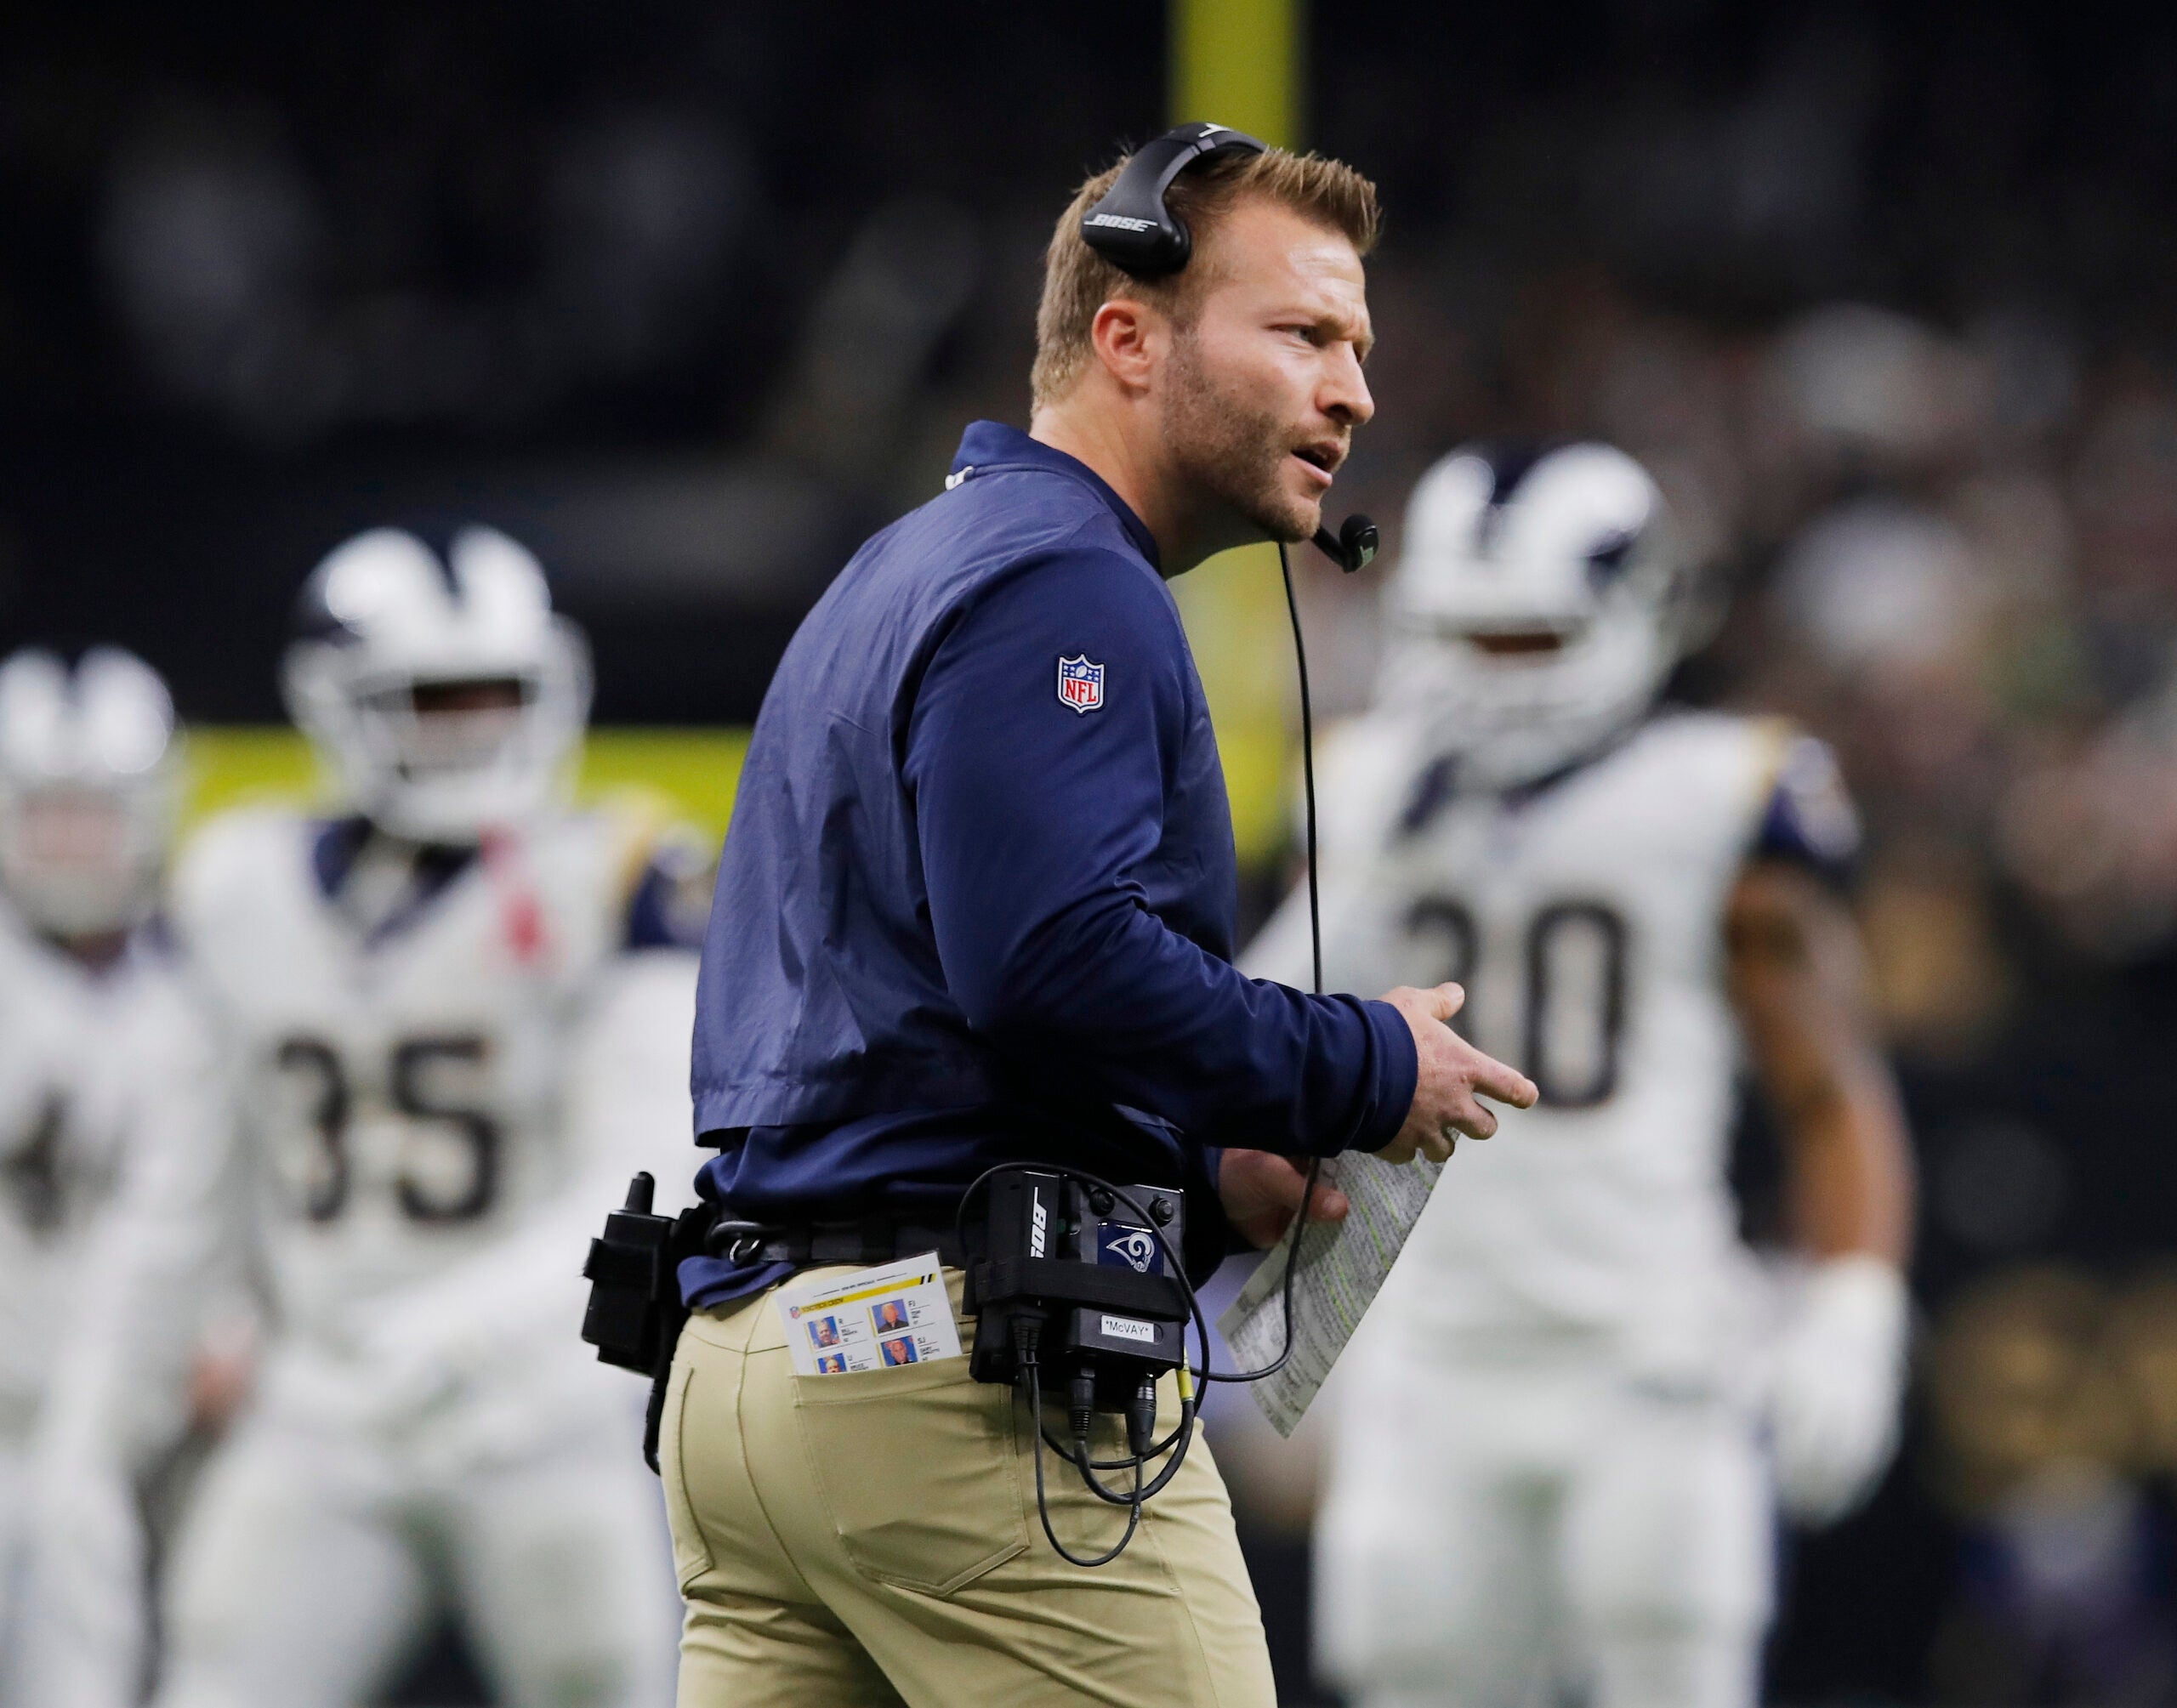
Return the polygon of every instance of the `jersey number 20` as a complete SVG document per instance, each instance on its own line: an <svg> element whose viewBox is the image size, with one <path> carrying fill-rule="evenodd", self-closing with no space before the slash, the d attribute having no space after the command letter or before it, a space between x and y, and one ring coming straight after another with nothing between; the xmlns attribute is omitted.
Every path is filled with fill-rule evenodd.
<svg viewBox="0 0 2177 1708"><path fill-rule="evenodd" d="M1573 900L1549 903L1532 914L1520 935L1519 963L1524 972L1523 1036L1514 1059L1536 1084L1542 1104L1561 1108L1589 1108L1607 1101L1616 1089L1621 1041L1626 1017L1628 929L1623 916L1602 901ZM1415 904L1408 925L1414 936L1441 941L1449 953L1435 980L1468 985L1471 1002L1480 946L1473 913L1457 899L1432 896Z"/></svg>

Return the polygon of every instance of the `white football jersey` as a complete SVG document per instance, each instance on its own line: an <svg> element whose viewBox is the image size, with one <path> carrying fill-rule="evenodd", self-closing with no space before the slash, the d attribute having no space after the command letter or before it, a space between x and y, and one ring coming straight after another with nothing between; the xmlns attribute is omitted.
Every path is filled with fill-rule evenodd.
<svg viewBox="0 0 2177 1708"><path fill-rule="evenodd" d="M52 948L8 916L0 916L0 1438L23 1437L33 1421L85 1285L85 1271L124 1166L202 1106L209 1085L201 1035L170 958L147 933L139 933L116 963L99 972Z"/></svg>
<svg viewBox="0 0 2177 1708"><path fill-rule="evenodd" d="M1854 831L1826 750L1771 721L1702 712L1657 715L1602 757L1545 783L1503 794L1464 792L1399 721L1371 718L1348 727L1326 757L1323 894L1327 988L1374 996L1394 986L1461 983L1468 1004L1453 1025L1480 1047L1528 1073L1542 1093L1532 1112L1506 1111L1492 1141L1462 1143L1384 1293L1384 1327L1433 1342L1596 1330L1620 1336L1629 1356L1662 1370L1708 1365L1752 1300L1726 1172L1742 1047L1725 985L1721 922L1733 883L1778 812L1781 786L1796 839L1847 854ZM1250 973L1304 985L1310 973L1304 891L1293 896L1247 956Z"/></svg>
<svg viewBox="0 0 2177 1708"><path fill-rule="evenodd" d="M628 1173L688 1145L685 1064L693 957L674 954L662 1039L639 1065L642 1082L585 1102L601 1073L634 1072L624 1048L600 1067L586 1043L627 946L631 899L654 873L655 838L623 816L563 813L446 864L372 931L360 928L327 882L345 828L282 812L251 811L215 822L186 852L175 882L177 927L208 997L235 1098L276 1343L275 1389L338 1410L418 1343L444 1336L452 1317L473 1317L477 1346L520 1327L488 1308L495 1298L567 1291L567 1320L549 1316L530 1325L564 1347L554 1366L587 1357L576 1339L583 1234L622 1193ZM528 1356L527 1341L502 1353L511 1365Z"/></svg>

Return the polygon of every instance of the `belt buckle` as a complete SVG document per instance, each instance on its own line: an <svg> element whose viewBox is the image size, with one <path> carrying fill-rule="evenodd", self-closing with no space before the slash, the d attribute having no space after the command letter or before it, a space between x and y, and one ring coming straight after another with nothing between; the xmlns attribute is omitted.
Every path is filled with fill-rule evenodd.
<svg viewBox="0 0 2177 1708"><path fill-rule="evenodd" d="M715 1224L711 1231L710 1241L714 1251L718 1249L720 1240L724 1240L723 1254L728 1261L736 1264L751 1263L760 1255L763 1244L772 1231L760 1224L745 1222L725 1221Z"/></svg>

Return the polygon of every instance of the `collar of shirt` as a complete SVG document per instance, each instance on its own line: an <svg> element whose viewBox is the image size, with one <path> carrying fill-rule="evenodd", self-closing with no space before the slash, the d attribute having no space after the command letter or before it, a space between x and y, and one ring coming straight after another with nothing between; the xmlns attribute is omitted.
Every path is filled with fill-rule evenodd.
<svg viewBox="0 0 2177 1708"><path fill-rule="evenodd" d="M947 486L975 475L1005 469L1030 468L1063 475L1084 484L1111 510L1150 565L1162 574L1156 540L1139 517L1105 480L1078 459L1038 441L1010 425L981 419L968 426L952 463Z"/></svg>
<svg viewBox="0 0 2177 1708"><path fill-rule="evenodd" d="M373 945L392 935L418 915L477 859L478 849L472 846L425 843L414 847L406 884L395 905L366 925L364 938ZM353 815L315 825L310 863L321 894L329 901L340 901L371 843L373 827L366 817Z"/></svg>

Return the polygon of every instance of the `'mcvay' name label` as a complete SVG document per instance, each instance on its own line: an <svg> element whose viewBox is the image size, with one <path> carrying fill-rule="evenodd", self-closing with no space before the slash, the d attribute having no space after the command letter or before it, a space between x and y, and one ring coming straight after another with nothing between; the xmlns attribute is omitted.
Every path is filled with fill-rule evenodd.
<svg viewBox="0 0 2177 1708"><path fill-rule="evenodd" d="M1153 1343L1157 1336L1154 1325L1145 1321L1105 1314L1101 1318L1101 1331L1107 1336Z"/></svg>

